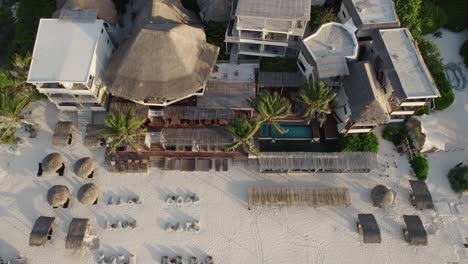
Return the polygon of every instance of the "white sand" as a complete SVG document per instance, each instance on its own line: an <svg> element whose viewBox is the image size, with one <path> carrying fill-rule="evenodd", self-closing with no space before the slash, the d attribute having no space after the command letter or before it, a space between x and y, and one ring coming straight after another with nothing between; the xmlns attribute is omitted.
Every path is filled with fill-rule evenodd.
<svg viewBox="0 0 468 264"><path fill-rule="evenodd" d="M391 143L382 141L379 156L382 170L367 174L259 174L253 165L236 165L228 172L193 173L169 172L154 169L147 175L112 175L101 167L93 180L103 192L101 203L91 207L82 206L76 199L77 190L86 180L78 179L70 170L72 164L81 157L92 155L103 165L104 150L90 151L83 147L81 140L74 142L73 146L60 149L51 146L51 133L58 113L51 104L43 101L32 105L34 121L42 127L36 139L26 138L19 155L6 153L5 146L1 146L2 156L0 163L0 256L4 258L14 257L18 254L28 257L33 264L68 263L72 264L95 263L97 254L102 251L105 255L131 252L136 255L138 263L159 263L162 255L203 256L212 255L217 263L255 263L259 264L296 263L442 263L454 262L467 263L466 249L462 249L463 237L467 237L466 210L467 199L460 200L450 190L444 174L453 164L447 160L447 152L431 155L431 174L428 182L439 212L415 210L408 201L410 191L408 181L411 177L407 158L396 154ZM347 186L351 191L352 206L346 209L306 208L247 210L247 186L254 185L273 185ZM93 231L100 239L101 247L98 251L75 252L65 249L65 236L72 217L90 217ZM429 232L429 247L411 247L402 239L402 214L419 214ZM56 216L57 232L52 243L42 247L29 247L29 234L35 219L41 215ZM364 245L356 230L357 213L374 213L382 231L382 245ZM60 151L69 162L65 177L51 176L36 177L38 163L50 151ZM46 193L49 187L56 184L64 184L70 187L74 197L70 209L54 209L49 207L46 200ZM370 189L381 182L397 191L395 205L389 209L372 208L369 196ZM166 205L166 196L173 193L179 196L195 192L201 199L198 205L177 207ZM200 220L200 233L168 232L164 230L167 223L182 222ZM105 221L136 219L140 228L135 230L121 231L104 231ZM137 194L144 199L143 205L106 205L109 195L122 196ZM448 207L448 202L456 203L461 214L452 214ZM398 164L398 168L383 169L385 163Z"/></svg>

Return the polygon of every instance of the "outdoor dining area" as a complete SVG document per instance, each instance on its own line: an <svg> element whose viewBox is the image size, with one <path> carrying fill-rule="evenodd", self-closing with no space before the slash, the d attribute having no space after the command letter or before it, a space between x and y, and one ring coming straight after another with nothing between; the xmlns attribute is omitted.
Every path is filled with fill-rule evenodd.
<svg viewBox="0 0 468 264"><path fill-rule="evenodd" d="M198 158L172 158L166 157L164 163L164 169L167 170L191 171L208 171L212 170L212 160L210 159Z"/></svg>
<svg viewBox="0 0 468 264"><path fill-rule="evenodd" d="M147 159L129 159L125 160L113 160L109 163L111 163L110 171L113 173L148 173L149 171L149 164Z"/></svg>
<svg viewBox="0 0 468 264"><path fill-rule="evenodd" d="M215 109L198 107L188 106L169 106L164 108L162 117L164 120L166 127L173 126L178 126L209 125L227 125L229 121L234 118L234 114L232 110L226 109Z"/></svg>
<svg viewBox="0 0 468 264"><path fill-rule="evenodd" d="M161 130L160 139L160 143L164 151L195 152L225 152L224 146L232 144L234 140L233 137L228 134L224 128L218 128L188 128L184 129L164 128Z"/></svg>

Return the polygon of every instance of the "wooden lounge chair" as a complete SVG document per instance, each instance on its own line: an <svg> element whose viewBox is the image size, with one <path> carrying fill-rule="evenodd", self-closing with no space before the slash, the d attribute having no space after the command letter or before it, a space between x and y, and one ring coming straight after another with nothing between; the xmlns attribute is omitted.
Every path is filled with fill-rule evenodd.
<svg viewBox="0 0 468 264"><path fill-rule="evenodd" d="M221 161L218 159L216 159L215 162L215 169L216 171L220 171L221 169Z"/></svg>
<svg viewBox="0 0 468 264"><path fill-rule="evenodd" d="M223 159L223 171L228 171L228 159Z"/></svg>

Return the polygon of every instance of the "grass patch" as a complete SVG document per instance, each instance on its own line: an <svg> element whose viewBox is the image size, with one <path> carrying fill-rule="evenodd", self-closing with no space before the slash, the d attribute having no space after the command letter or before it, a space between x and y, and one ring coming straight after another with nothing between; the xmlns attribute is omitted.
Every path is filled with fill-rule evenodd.
<svg viewBox="0 0 468 264"><path fill-rule="evenodd" d="M449 181L452 188L455 192L460 193L467 192L468 190L468 166L456 166L449 171L448 176Z"/></svg>
<svg viewBox="0 0 468 264"><path fill-rule="evenodd" d="M425 181L427 178L429 170L429 165L427 159L423 156L419 154L417 156L413 158L410 162L410 164L415 174L415 176L419 179L417 180Z"/></svg>
<svg viewBox="0 0 468 264"><path fill-rule="evenodd" d="M379 145L377 137L372 133L366 133L368 134L360 133L354 133L356 134L351 134L341 139L340 142L342 147L342 151L347 152L372 152L377 153L379 149Z"/></svg>
<svg viewBox="0 0 468 264"><path fill-rule="evenodd" d="M387 125L382 132L382 137L387 140L392 142L395 146L399 146L408 135L408 133L406 129L402 126L398 125Z"/></svg>
<svg viewBox="0 0 468 264"><path fill-rule="evenodd" d="M275 58L262 58L260 68L261 71L268 72L297 72L298 70L297 61L296 59L284 58L277 57Z"/></svg>
<svg viewBox="0 0 468 264"><path fill-rule="evenodd" d="M210 21L204 24L204 29L206 33L206 38L207 42L211 44L219 47L220 49L218 57L218 60L225 60L229 59L229 57L225 52L225 42L224 42L226 30L227 30L227 24L224 22L218 22Z"/></svg>

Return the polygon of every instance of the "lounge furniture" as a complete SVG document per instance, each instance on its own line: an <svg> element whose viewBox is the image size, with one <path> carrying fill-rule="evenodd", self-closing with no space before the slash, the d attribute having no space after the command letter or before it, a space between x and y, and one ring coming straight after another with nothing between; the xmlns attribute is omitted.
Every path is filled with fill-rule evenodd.
<svg viewBox="0 0 468 264"><path fill-rule="evenodd" d="M359 234L363 236L364 242L365 243L381 243L381 236L380 229L376 221L374 216L371 214L358 214L358 220L357 225Z"/></svg>
<svg viewBox="0 0 468 264"><path fill-rule="evenodd" d="M419 216L413 215L404 215L403 218L404 218L405 226L403 229L404 239L411 245L424 245L424 246L428 244L427 233L421 220Z"/></svg>
<svg viewBox="0 0 468 264"><path fill-rule="evenodd" d="M411 180L409 182L412 190L412 194L410 196L411 202L413 206L420 210L427 209L434 209L434 205L431 194L425 182L421 181Z"/></svg>

